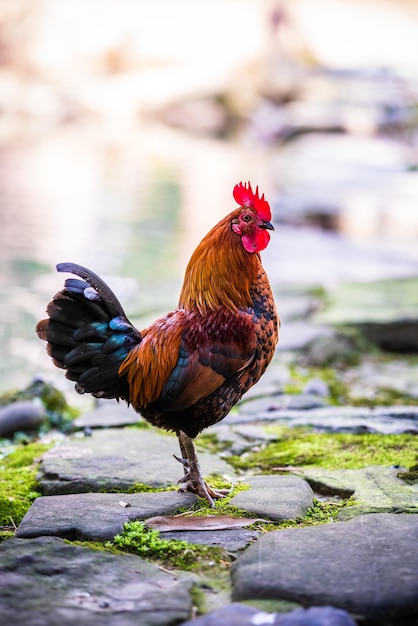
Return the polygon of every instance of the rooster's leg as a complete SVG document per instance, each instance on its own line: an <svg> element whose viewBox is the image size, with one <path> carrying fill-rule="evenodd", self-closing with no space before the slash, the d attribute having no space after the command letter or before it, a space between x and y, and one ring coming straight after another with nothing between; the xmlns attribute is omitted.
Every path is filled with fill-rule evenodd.
<svg viewBox="0 0 418 626"><path fill-rule="evenodd" d="M228 492L228 490L221 490L217 491L211 488L205 481L201 473L196 450L192 439L182 431L178 431L177 434L179 442L182 458L174 457L183 464L185 474L183 478L178 481L181 485L178 491L190 491L207 500L211 507L214 507L214 499L218 499L224 497Z"/></svg>

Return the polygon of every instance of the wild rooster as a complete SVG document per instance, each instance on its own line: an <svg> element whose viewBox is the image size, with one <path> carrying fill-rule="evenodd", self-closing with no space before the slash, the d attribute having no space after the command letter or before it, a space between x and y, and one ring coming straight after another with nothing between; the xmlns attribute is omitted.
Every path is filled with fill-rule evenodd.
<svg viewBox="0 0 418 626"><path fill-rule="evenodd" d="M78 393L91 393L94 397L124 399L152 425L177 433L185 475L180 480L180 491L191 491L206 499L213 506L213 499L222 497L225 492L212 490L202 477L193 440L202 430L222 420L247 390L259 380L272 358L278 338L278 320L270 286L258 253L267 246L270 238L268 231L273 229L269 204L250 184L239 183L233 190L233 197L239 206L218 223L204 238L193 254L187 267L178 307L142 331L138 331L128 319L119 301L107 285L94 272L73 263L58 264L57 271L75 274L82 279L67 279L63 290L57 293L46 309L49 319L41 320L36 327L37 335L48 343L47 350L55 365L66 370L66 377L76 382L75 388Z"/></svg>

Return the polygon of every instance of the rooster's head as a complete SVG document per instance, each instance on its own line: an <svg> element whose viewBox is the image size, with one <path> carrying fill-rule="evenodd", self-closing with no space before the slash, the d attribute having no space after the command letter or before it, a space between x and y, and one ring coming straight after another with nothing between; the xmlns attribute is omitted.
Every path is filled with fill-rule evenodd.
<svg viewBox="0 0 418 626"><path fill-rule="evenodd" d="M241 182L234 187L233 196L236 202L240 205L240 209L236 212L232 222L232 230L241 237L242 244L247 251L251 253L258 252L266 248L270 240L270 236L267 230L274 230L271 220L271 212L269 204L264 197L264 193L260 198L258 189L258 185L254 194L249 182L245 184Z"/></svg>

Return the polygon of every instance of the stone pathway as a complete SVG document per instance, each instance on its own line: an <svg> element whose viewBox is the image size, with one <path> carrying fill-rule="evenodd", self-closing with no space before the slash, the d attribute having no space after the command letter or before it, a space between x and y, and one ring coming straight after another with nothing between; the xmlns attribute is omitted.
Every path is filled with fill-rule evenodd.
<svg viewBox="0 0 418 626"><path fill-rule="evenodd" d="M333 605L358 615L383 623L394 616L398 621L403 616L409 616L418 610L417 548L418 540L418 524L415 515L377 514L362 516L345 523L326 524L322 526L274 531L262 537L242 554L232 568L233 596L235 600L286 598L304 605Z"/></svg>
<svg viewBox="0 0 418 626"><path fill-rule="evenodd" d="M117 428L115 429L96 429L91 436L71 437L65 442L49 451L44 455L39 478L42 488L42 492L46 495L77 493L92 491L128 490L138 485L145 485L152 488L172 487L182 475L182 466L173 458L173 454L179 455L177 437L166 434L160 434L156 430L145 428L132 429ZM235 475L231 466L217 456L202 453L198 457L207 474L227 475L232 479Z"/></svg>
<svg viewBox="0 0 418 626"><path fill-rule="evenodd" d="M123 531L124 522L177 513L193 506L197 499L194 495L168 491L128 493L136 484L160 489L173 486L182 469L172 456L177 453L177 439L150 428L126 428L132 418L132 411L108 403L79 418L78 427L84 430L66 438L44 455L38 476L45 496L37 498L17 529L16 536L0 545L0 622L31 626L38 623L55 626L73 624L168 626L176 624L194 624L204 626L238 626L272 624L278 626L351 626L359 624L397 626L418 623L418 516L418 486L403 483L394 468L374 467L358 470L327 470L308 468L298 475L264 475L244 477L251 489L238 492L229 503L268 521L303 519L318 494L348 497L353 493L357 504L341 509L337 523L264 532L246 528L219 530L174 530L163 534L164 538L223 548L233 559L230 597L225 592L209 604L209 613L189 622L193 604L192 588L204 589L207 583L197 574L166 570L133 555L122 556L63 542L70 541L107 541ZM271 437L253 417L261 407L255 397L244 409L215 428L220 440L229 441L232 449L268 441ZM227 461L207 452L199 454L205 474L221 474L233 483L240 480ZM274 602L261 610L241 602Z"/></svg>
<svg viewBox="0 0 418 626"><path fill-rule="evenodd" d="M121 556L65 543L62 539L54 537L41 537L34 539L11 539L0 545L0 576L2 591L0 602L0 618L2 624L59 626L86 624L97 626L136 626L140 624L152 626L163 626L180 623L188 619L192 606L191 594L192 578L180 573L173 575L142 559L131 555Z"/></svg>

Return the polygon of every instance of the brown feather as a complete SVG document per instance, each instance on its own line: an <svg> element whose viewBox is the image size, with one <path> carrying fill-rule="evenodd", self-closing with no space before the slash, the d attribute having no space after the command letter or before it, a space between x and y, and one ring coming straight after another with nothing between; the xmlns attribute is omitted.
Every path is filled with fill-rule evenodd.
<svg viewBox="0 0 418 626"><path fill-rule="evenodd" d="M158 399L178 359L182 328L180 321L173 312L155 322L149 327L141 332L143 339L141 343L132 350L120 367L118 372L118 376L126 376L129 386L131 401L134 407L146 407Z"/></svg>
<svg viewBox="0 0 418 626"><path fill-rule="evenodd" d="M244 309L252 305L251 286L255 281L260 263L260 258L258 254L248 254L243 247L239 238L232 230L231 221L243 209L237 209L222 220L206 235L194 252L186 269L184 281L179 300L179 307L188 310L198 309L203 316L210 310L215 310L222 306L226 306L235 312L239 309Z"/></svg>

